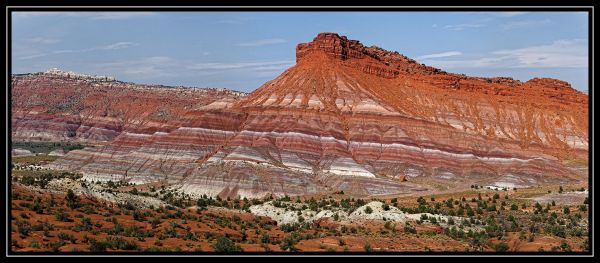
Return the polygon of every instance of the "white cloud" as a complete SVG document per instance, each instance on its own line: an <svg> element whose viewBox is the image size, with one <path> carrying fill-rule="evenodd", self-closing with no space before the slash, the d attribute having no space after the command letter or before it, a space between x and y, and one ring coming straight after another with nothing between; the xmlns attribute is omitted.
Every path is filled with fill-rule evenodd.
<svg viewBox="0 0 600 263"><path fill-rule="evenodd" d="M237 46L248 47L252 47L268 45L284 43L287 42L286 40L277 38L272 38L274 39L264 39L247 42L237 44Z"/></svg>
<svg viewBox="0 0 600 263"><path fill-rule="evenodd" d="M38 54L27 55L19 57L18 59L21 60L26 60L42 57L46 56L47 54L42 53L38 53Z"/></svg>
<svg viewBox="0 0 600 263"><path fill-rule="evenodd" d="M242 20L238 19L224 19L222 20L212 21L211 24L233 24L237 25L238 24L242 24L243 22Z"/></svg>
<svg viewBox="0 0 600 263"><path fill-rule="evenodd" d="M477 28L484 27L487 25L479 23L475 23L469 24L471 23L465 23L465 24L447 25L444 26L444 28L449 30L458 31L471 28Z"/></svg>
<svg viewBox="0 0 600 263"><path fill-rule="evenodd" d="M237 25L247 23L256 19L255 17L246 17L242 16L240 17L236 17L226 18L218 20L211 21L210 24L220 24L233 25Z"/></svg>
<svg viewBox="0 0 600 263"><path fill-rule="evenodd" d="M443 69L453 69L458 68L462 69L467 68L479 68L492 67L496 66L507 58L505 57L472 57L468 59L452 60L443 60L437 59L427 60L423 60L422 63L433 66Z"/></svg>
<svg viewBox="0 0 600 263"><path fill-rule="evenodd" d="M131 42L116 42L116 43L100 46L90 48L73 50L73 49L62 50L58 50L51 52L55 54L68 53L78 53L95 51L102 50L115 50L128 48L136 46L140 45L139 44Z"/></svg>
<svg viewBox="0 0 600 263"><path fill-rule="evenodd" d="M35 37L27 39L27 42L34 44L52 44L59 43L60 41L59 39L43 37Z"/></svg>
<svg viewBox="0 0 600 263"><path fill-rule="evenodd" d="M434 59L423 59L423 63L444 69L469 68L583 68L588 66L587 40L579 39L572 39L570 40L557 40L550 44L514 49L498 50L483 54L464 55L462 59L443 59L451 56L441 57L437 57Z"/></svg>
<svg viewBox="0 0 600 263"><path fill-rule="evenodd" d="M493 12L492 14L498 17L505 17L507 18L527 14L530 12L518 12L514 11L516 12Z"/></svg>
<svg viewBox="0 0 600 263"><path fill-rule="evenodd" d="M28 54L18 57L19 60L25 60L37 58L46 56L50 54L59 54L76 53L80 53L96 51L103 50L116 50L128 48L140 45L132 42L117 42L115 43L106 45L83 49L70 49L56 50L48 52L40 52L34 53L32 52ZM33 41L45 41L42 39L37 39L37 38Z"/></svg>
<svg viewBox="0 0 600 263"><path fill-rule="evenodd" d="M545 19L543 20L530 20L514 21L505 23L499 26L504 30L509 30L523 28L541 26L548 25L552 23L550 19Z"/></svg>
<svg viewBox="0 0 600 263"><path fill-rule="evenodd" d="M121 60L102 63L96 63L92 65L92 71L115 76L125 76L152 79L150 78L165 77L200 76L207 76L219 74L233 70L237 70L251 72L253 76L262 76L265 74L271 75L287 68L294 64L294 60L259 61L255 62L212 63L198 63L194 64L190 61L180 60L164 56L155 56L136 59Z"/></svg>
<svg viewBox="0 0 600 263"><path fill-rule="evenodd" d="M527 68L559 68L563 67L570 68L578 68L587 67L588 65L587 41L583 39L573 39L569 40L558 40L553 42L552 44L536 46L510 50L501 50L493 52L493 54L502 55L519 62L512 67Z"/></svg>
<svg viewBox="0 0 600 263"><path fill-rule="evenodd" d="M257 71L266 70L270 70L283 69L292 65L296 62L292 60L284 60L280 61L274 61L252 62L223 63L201 63L195 64L188 66L188 69L204 71L219 70L227 70L242 69L259 70Z"/></svg>
<svg viewBox="0 0 600 263"><path fill-rule="evenodd" d="M124 60L102 63L98 63L94 64L94 70L100 72L115 72L111 75L123 75L143 77L169 77L176 76L180 67L180 62L165 56L151 56L153 57L148 57L136 59Z"/></svg>
<svg viewBox="0 0 600 263"><path fill-rule="evenodd" d="M111 50L122 49L131 47L139 45L137 43L129 42L118 42L113 44L112 44L101 47L99 48L102 49L107 50Z"/></svg>
<svg viewBox="0 0 600 263"><path fill-rule="evenodd" d="M416 58L420 60L423 59L440 58L454 56L462 55L462 52L458 51L450 51L446 52L424 55Z"/></svg>
<svg viewBox="0 0 600 263"><path fill-rule="evenodd" d="M149 17L157 15L157 13L151 12L97 12L99 13L95 13L89 18L97 20L120 20L136 18Z"/></svg>
<svg viewBox="0 0 600 263"><path fill-rule="evenodd" d="M79 17L84 18L95 20L122 20L136 18L147 17L157 15L157 13L153 12L109 12L111 11L103 12L57 12L53 11L43 12L42 11L30 12L16 11L12 12L13 18L19 19L20 18L31 18L53 16L75 17Z"/></svg>

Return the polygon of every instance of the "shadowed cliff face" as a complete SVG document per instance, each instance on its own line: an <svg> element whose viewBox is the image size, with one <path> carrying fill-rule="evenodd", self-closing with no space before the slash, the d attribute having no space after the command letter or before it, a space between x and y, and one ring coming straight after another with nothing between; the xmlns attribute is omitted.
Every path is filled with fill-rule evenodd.
<svg viewBox="0 0 600 263"><path fill-rule="evenodd" d="M136 183L145 183L164 180L189 193L228 196L262 197L267 194L309 195L339 191L359 195L378 195L440 190L439 185L458 191L472 182L524 186L581 178L582 174L562 164L566 160L588 158L588 97L570 87L568 83L551 79L533 79L524 83L508 78L478 78L449 73L419 63L402 55L375 47L364 47L360 42L332 33L321 33L311 42L297 45L297 64L246 96L220 90L188 92L184 89L153 88L148 90L125 86L115 87L115 82L89 83L44 75L13 77L13 138L31 138L108 141L104 147L74 151L53 163L54 167L78 170L91 180L124 180ZM80 98L74 94L87 94Z"/></svg>

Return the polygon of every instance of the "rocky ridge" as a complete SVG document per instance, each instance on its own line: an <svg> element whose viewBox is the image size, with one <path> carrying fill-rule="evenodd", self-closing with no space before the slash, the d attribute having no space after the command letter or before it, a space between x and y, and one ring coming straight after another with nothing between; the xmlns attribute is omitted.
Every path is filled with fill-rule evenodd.
<svg viewBox="0 0 600 263"><path fill-rule="evenodd" d="M564 165L563 160L588 158L588 97L560 80L534 79L524 83L507 78L481 78L449 73L420 64L402 55L375 47L365 47L360 42L332 33L321 33L312 41L297 46L297 64L244 97L228 91L146 88L113 89L117 85L75 81L46 76L13 76L13 137L107 141L105 146L73 151L53 163L52 167L81 171L89 180L122 180L139 184L163 181L188 193L227 197L262 197L266 195L310 195L338 191L359 195L403 194L434 190L441 185L459 189L474 181L490 181L508 176L515 176L530 182L568 181L583 177ZM58 87L71 92L58 97L48 94Z"/></svg>

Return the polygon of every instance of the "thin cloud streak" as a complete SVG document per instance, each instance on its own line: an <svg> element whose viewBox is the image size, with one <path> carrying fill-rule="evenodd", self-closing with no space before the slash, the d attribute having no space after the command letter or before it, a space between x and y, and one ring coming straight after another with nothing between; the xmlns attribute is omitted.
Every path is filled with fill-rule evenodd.
<svg viewBox="0 0 600 263"><path fill-rule="evenodd" d="M552 23L550 19L546 19L542 20L526 20L509 22L501 25L499 26L504 30L508 30L524 28L542 26L548 25Z"/></svg>
<svg viewBox="0 0 600 263"><path fill-rule="evenodd" d="M416 58L420 60L435 58L441 58L446 57L457 56L462 55L462 52L458 51L450 51L446 52L424 55Z"/></svg>
<svg viewBox="0 0 600 263"><path fill-rule="evenodd" d="M45 45L58 43L62 41L61 40L53 38L41 37L35 37L27 39L27 42L34 44L41 44Z"/></svg>
<svg viewBox="0 0 600 263"><path fill-rule="evenodd" d="M264 39L247 42L242 43L238 43L237 46L246 47L255 47L269 45L285 43L287 42L286 40L277 38L273 38L275 39Z"/></svg>
<svg viewBox="0 0 600 263"><path fill-rule="evenodd" d="M77 50L70 49L58 50L52 51L48 53L42 53L24 56L17 58L23 60L31 59L46 56L50 54L57 54L78 53L82 53L95 51L106 50L115 50L124 49L140 45L138 43L130 42L116 42L116 43L95 47L83 49L75 49Z"/></svg>
<svg viewBox="0 0 600 263"><path fill-rule="evenodd" d="M571 40L559 40L555 41L551 44L523 48L510 50L501 50L493 52L493 54L503 55L515 60L519 63L511 67L520 68L583 68L588 66L587 42L583 39L573 39Z"/></svg>
<svg viewBox="0 0 600 263"><path fill-rule="evenodd" d="M277 67L281 69L288 67L294 64L296 62L292 60L284 60L280 61L275 61L253 62L225 63L200 63L188 66L188 69L204 71L207 70L209 71L214 70L227 70L242 69L263 70L268 69L272 70Z"/></svg>
<svg viewBox="0 0 600 263"><path fill-rule="evenodd" d="M31 12L21 12L17 11L12 13L13 18L22 19L41 17L52 16L76 17L79 18L81 17L86 18L93 20L123 20L135 18L149 17L153 16L158 15L158 13L152 12L59 12L51 11L45 12L41 11Z"/></svg>
<svg viewBox="0 0 600 263"><path fill-rule="evenodd" d="M516 12L493 12L493 15L499 17L508 18L523 15L530 13L528 12L518 12L514 11Z"/></svg>
<svg viewBox="0 0 600 263"><path fill-rule="evenodd" d="M573 39L569 40L559 40L555 41L550 44L514 49L500 50L481 55L471 55L466 59L442 59L445 57L437 57L437 59L423 59L423 63L437 67L448 69L469 68L584 68L588 66L587 42L583 39Z"/></svg>
<svg viewBox="0 0 600 263"><path fill-rule="evenodd" d="M192 63L164 56L155 56L130 60L121 60L112 62L98 63L94 65L94 70L101 72L115 72L111 75L123 75L135 77L148 77L152 78L161 77L172 77L188 75L200 75L205 76L218 74L234 70L249 72L253 74L270 74L274 72L281 71L293 65L295 60L284 60L249 62L217 63Z"/></svg>
<svg viewBox="0 0 600 263"><path fill-rule="evenodd" d="M472 23L474 24L466 23L465 24L447 25L444 26L444 28L448 30L459 31L466 29L475 28L479 28L487 26L484 24L478 24Z"/></svg>

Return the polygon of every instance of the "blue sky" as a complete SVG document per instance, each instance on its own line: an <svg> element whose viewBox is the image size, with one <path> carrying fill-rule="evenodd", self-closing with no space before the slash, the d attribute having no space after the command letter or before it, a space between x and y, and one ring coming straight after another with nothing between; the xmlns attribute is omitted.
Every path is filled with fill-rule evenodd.
<svg viewBox="0 0 600 263"><path fill-rule="evenodd" d="M368 46L375 45L391 51L397 51L420 62L451 72L477 76L507 76L525 81L535 77L549 77L569 81L577 90L588 91L588 32L587 13L581 12L12 12L12 73L40 72L53 67L90 74L115 76L118 80L144 83L206 87L222 87L251 92L295 63L295 46L299 43L311 41L319 32L335 32L360 41Z"/></svg>

